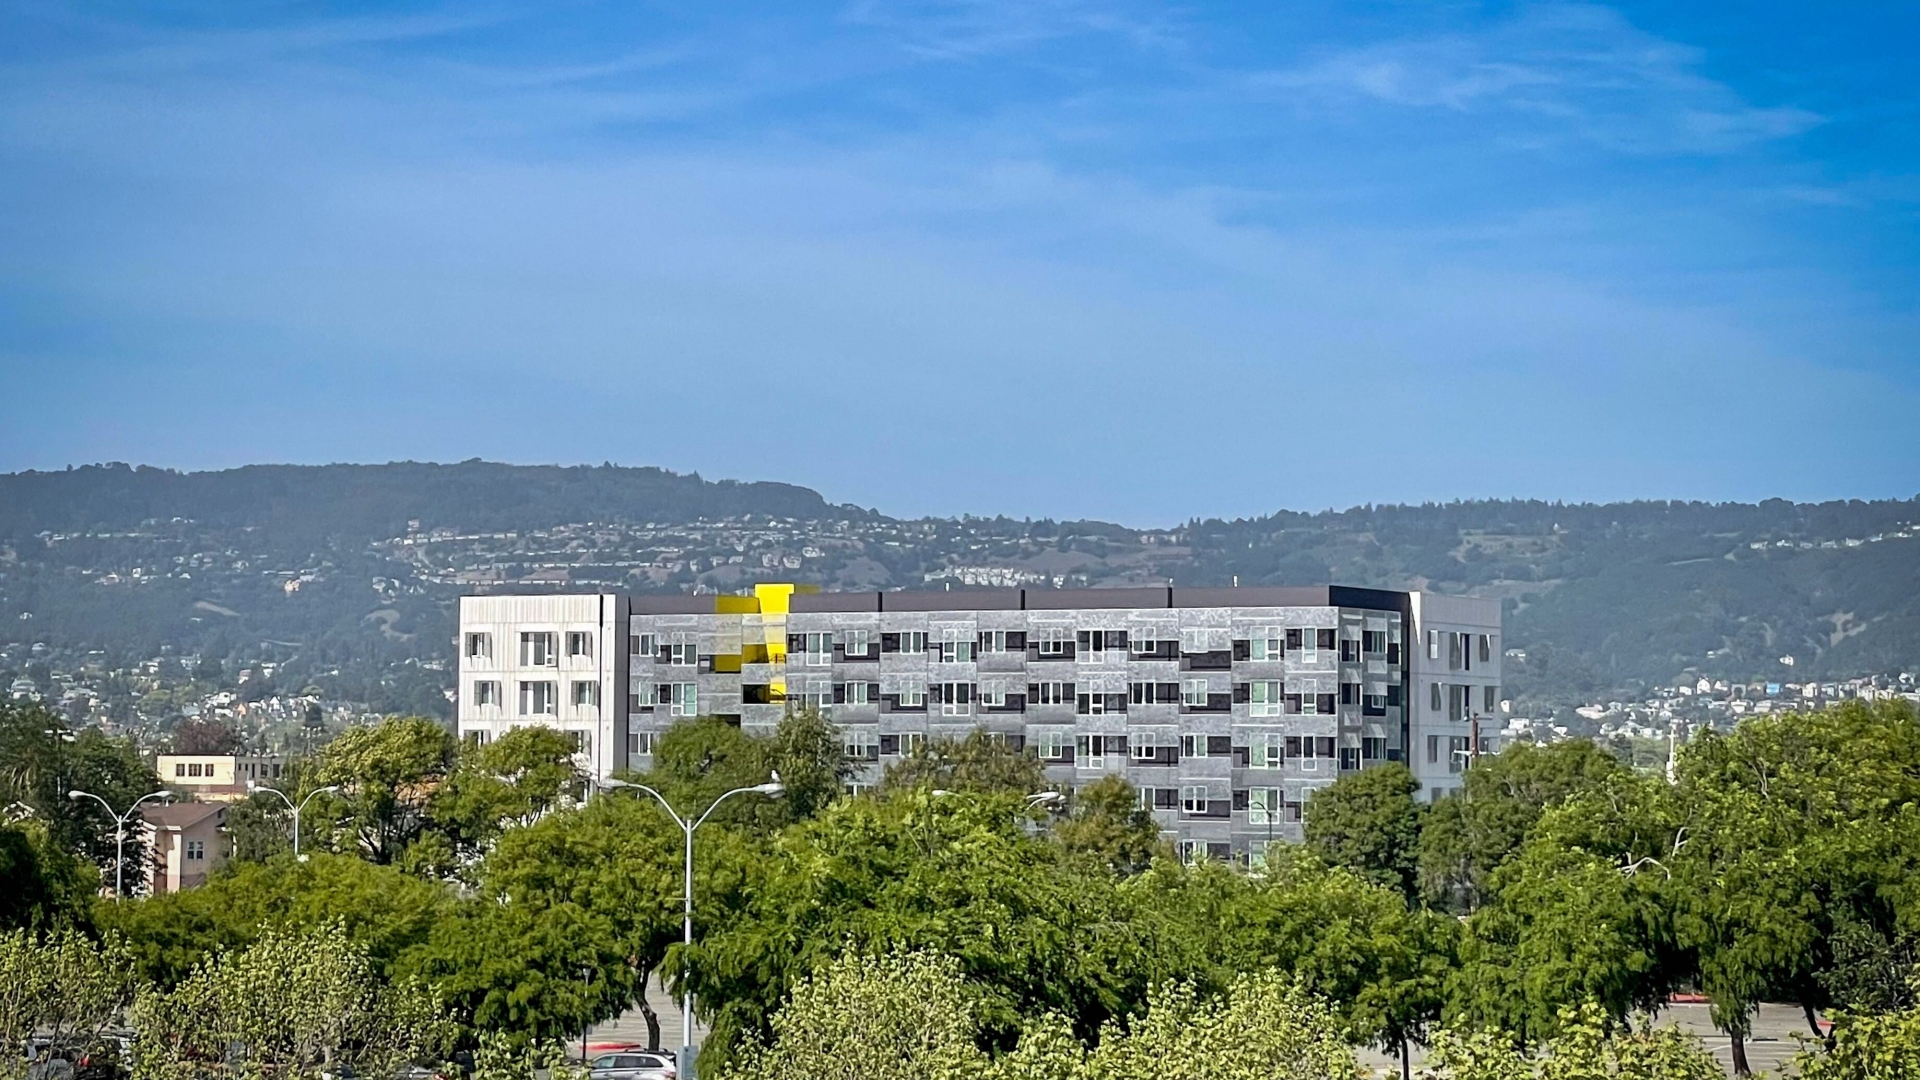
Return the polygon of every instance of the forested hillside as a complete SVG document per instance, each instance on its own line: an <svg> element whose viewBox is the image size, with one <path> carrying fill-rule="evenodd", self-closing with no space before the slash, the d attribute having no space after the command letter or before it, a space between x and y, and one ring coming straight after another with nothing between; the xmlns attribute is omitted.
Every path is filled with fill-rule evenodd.
<svg viewBox="0 0 1920 1080"><path fill-rule="evenodd" d="M1507 602L1512 689L1546 706L1666 685L1684 673L1782 681L1878 674L1920 664L1920 500L1757 505L1643 502L1589 506L1499 500L1418 506L1372 506L1145 530L1113 523L986 518L898 520L787 484L709 481L651 468L510 466L473 461L457 464L262 466L199 474L115 465L0 476L0 645L41 643L54 656L92 651L121 663L172 651L325 670L378 701L401 661L425 669L402 696L412 708L431 704L451 639L453 597L480 589L730 590L761 580L800 580L837 588L935 588L984 585L1299 584L1330 582L1496 595Z"/></svg>

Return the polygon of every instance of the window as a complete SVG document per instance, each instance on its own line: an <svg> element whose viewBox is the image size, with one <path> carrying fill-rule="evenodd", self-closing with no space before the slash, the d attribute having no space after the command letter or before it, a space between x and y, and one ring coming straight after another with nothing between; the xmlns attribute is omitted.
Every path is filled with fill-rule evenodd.
<svg viewBox="0 0 1920 1080"><path fill-rule="evenodd" d="M1346 771L1356 770L1360 768L1361 760L1361 749L1356 747L1345 747L1339 749L1339 769Z"/></svg>
<svg viewBox="0 0 1920 1080"><path fill-rule="evenodd" d="M697 716L697 683L688 682L663 684L662 688L665 692L669 716Z"/></svg>
<svg viewBox="0 0 1920 1080"><path fill-rule="evenodd" d="M550 681L524 681L519 684L519 715L552 715L557 713L557 684Z"/></svg>
<svg viewBox="0 0 1920 1080"><path fill-rule="evenodd" d="M969 663L975 661L974 652L976 643L972 635L962 637L960 632L951 630L942 632L942 639L938 644L938 658L941 663Z"/></svg>
<svg viewBox="0 0 1920 1080"><path fill-rule="evenodd" d="M1203 861L1208 857L1208 846L1205 841L1197 840L1182 840L1180 844L1180 855L1183 862L1190 865Z"/></svg>
<svg viewBox="0 0 1920 1080"><path fill-rule="evenodd" d="M806 710L823 711L836 704L830 686L818 685L811 685L796 692L789 691L786 700L789 710Z"/></svg>
<svg viewBox="0 0 1920 1080"><path fill-rule="evenodd" d="M1191 815L1200 815L1208 813L1208 789L1204 786L1186 786L1181 789L1182 793L1182 801L1181 808L1183 813Z"/></svg>
<svg viewBox="0 0 1920 1080"><path fill-rule="evenodd" d="M1040 631L1037 646L1037 654L1041 657L1072 657L1074 639L1065 628L1048 628Z"/></svg>
<svg viewBox="0 0 1920 1080"><path fill-rule="evenodd" d="M1079 765L1089 768L1102 769L1106 764L1106 737L1098 735L1081 735L1076 737L1076 753Z"/></svg>
<svg viewBox="0 0 1920 1080"><path fill-rule="evenodd" d="M802 666L829 666L832 658L833 635L829 632L814 632L800 635L802 648Z"/></svg>
<svg viewBox="0 0 1920 1080"><path fill-rule="evenodd" d="M1205 708L1208 703L1208 681L1204 679L1188 679L1183 681L1182 690L1182 704L1187 707L1194 708Z"/></svg>
<svg viewBox="0 0 1920 1080"><path fill-rule="evenodd" d="M483 632L471 632L466 635L465 655L469 658L491 658L491 635Z"/></svg>
<svg viewBox="0 0 1920 1080"><path fill-rule="evenodd" d="M1249 683L1249 716L1268 717L1282 715L1284 702L1282 682L1275 680L1257 680Z"/></svg>
<svg viewBox="0 0 1920 1080"><path fill-rule="evenodd" d="M1108 651L1123 652L1127 650L1128 633L1124 630L1096 630L1082 630L1077 633L1077 648L1082 659L1103 660Z"/></svg>
<svg viewBox="0 0 1920 1080"><path fill-rule="evenodd" d="M667 644L664 648L664 662L670 666L697 666L698 650L697 645L693 643L680 642Z"/></svg>
<svg viewBox="0 0 1920 1080"><path fill-rule="evenodd" d="M924 684L910 687L902 688L897 697L897 704L900 709L924 709L927 704L927 691Z"/></svg>
<svg viewBox="0 0 1920 1080"><path fill-rule="evenodd" d="M1280 769L1284 765L1283 736L1277 733L1253 733L1249 739L1249 754L1248 767L1252 769L1269 770Z"/></svg>
<svg viewBox="0 0 1920 1080"><path fill-rule="evenodd" d="M600 699L599 686L595 681L577 680L572 683L571 704L577 707L597 707Z"/></svg>
<svg viewBox="0 0 1920 1080"><path fill-rule="evenodd" d="M978 635L978 651L985 654L1001 654L1009 651L1009 632L1002 630L981 631Z"/></svg>
<svg viewBox="0 0 1920 1080"><path fill-rule="evenodd" d="M941 705L942 715L967 715L971 713L974 693L974 684L965 682L946 682L935 685L934 690Z"/></svg>
<svg viewBox="0 0 1920 1080"><path fill-rule="evenodd" d="M1388 697L1383 694L1363 694L1361 699L1364 716L1385 716L1388 705Z"/></svg>
<svg viewBox="0 0 1920 1080"><path fill-rule="evenodd" d="M1483 688L1483 694L1484 712L1489 713L1496 712L1498 692L1498 687L1489 685Z"/></svg>
<svg viewBox="0 0 1920 1080"><path fill-rule="evenodd" d="M1208 756L1207 743L1207 737L1203 734L1183 734L1180 738L1181 754L1183 758L1203 758Z"/></svg>
<svg viewBox="0 0 1920 1080"><path fill-rule="evenodd" d="M184 777L186 774L186 765L183 763L176 763L175 768L175 777Z"/></svg>
<svg viewBox="0 0 1920 1080"><path fill-rule="evenodd" d="M1437 713L1443 709L1442 684L1436 682L1431 684L1430 705L1432 711Z"/></svg>
<svg viewBox="0 0 1920 1080"><path fill-rule="evenodd" d="M552 666L557 665L555 634L548 632L523 632L520 636L520 666Z"/></svg>
<svg viewBox="0 0 1920 1080"><path fill-rule="evenodd" d="M1129 637L1129 649L1137 655L1150 656L1158 653L1160 649L1160 644L1157 638L1153 636L1154 630L1132 632Z"/></svg>
<svg viewBox="0 0 1920 1080"><path fill-rule="evenodd" d="M1490 662L1492 653L1492 639L1491 635L1482 634L1478 635L1479 643L1479 660L1484 663Z"/></svg>
<svg viewBox="0 0 1920 1080"><path fill-rule="evenodd" d="M1360 642L1350 638L1342 638L1339 643L1340 653L1340 659L1342 663L1351 663L1360 661Z"/></svg>
<svg viewBox="0 0 1920 1080"><path fill-rule="evenodd" d="M567 654L569 658L580 657L592 657L592 636L588 632L567 632L566 638Z"/></svg>
<svg viewBox="0 0 1920 1080"><path fill-rule="evenodd" d="M570 742L571 752L576 755L590 755L592 743L591 732L573 730L560 733Z"/></svg>
<svg viewBox="0 0 1920 1080"><path fill-rule="evenodd" d="M1070 749L1074 746L1072 729L1057 727L1038 728L1037 735L1037 750L1039 758L1046 761L1063 761L1071 758Z"/></svg>
<svg viewBox="0 0 1920 1080"><path fill-rule="evenodd" d="M473 703L477 706L487 706L496 707L501 704L500 695L500 685L497 681L483 680L474 682Z"/></svg>
<svg viewBox="0 0 1920 1080"><path fill-rule="evenodd" d="M1435 660L1440 659L1440 631L1429 630L1427 634L1427 649L1428 659Z"/></svg>
<svg viewBox="0 0 1920 1080"><path fill-rule="evenodd" d="M650 681L635 680L630 683L630 702L636 709L649 709L656 704L656 685Z"/></svg>
<svg viewBox="0 0 1920 1080"><path fill-rule="evenodd" d="M1182 628L1181 633L1181 652L1188 654L1197 654L1209 651L1211 636L1210 632L1205 628Z"/></svg>
<svg viewBox="0 0 1920 1080"><path fill-rule="evenodd" d="M1438 764L1440 752L1439 747L1440 736L1430 734L1427 738L1427 753L1426 758L1428 764Z"/></svg>
<svg viewBox="0 0 1920 1080"><path fill-rule="evenodd" d="M978 704L983 708L990 709L1007 709L1009 693L1004 685L990 685L985 687L976 686L975 690Z"/></svg>
<svg viewBox="0 0 1920 1080"><path fill-rule="evenodd" d="M1337 710L1335 695L1330 693L1316 695L1318 713L1325 715L1334 714Z"/></svg>
<svg viewBox="0 0 1920 1080"><path fill-rule="evenodd" d="M880 739L877 729L870 725L862 725L842 728L843 743L846 756L853 761L877 761L879 757Z"/></svg>
<svg viewBox="0 0 1920 1080"><path fill-rule="evenodd" d="M1250 840L1248 847L1248 868L1257 871L1266 869L1269 841L1262 839Z"/></svg>
<svg viewBox="0 0 1920 1080"><path fill-rule="evenodd" d="M1459 773L1465 768L1469 756L1469 738L1465 736L1454 736L1449 738L1449 754L1448 771L1452 773Z"/></svg>
<svg viewBox="0 0 1920 1080"><path fill-rule="evenodd" d="M899 651L903 653L924 653L928 651L928 634L923 631L900 632L899 637L900 644Z"/></svg>
<svg viewBox="0 0 1920 1080"><path fill-rule="evenodd" d="M1255 628L1252 632L1249 656L1252 661L1277 661L1284 658L1285 638L1282 628L1273 626Z"/></svg>
<svg viewBox="0 0 1920 1080"><path fill-rule="evenodd" d="M850 658L864 658L872 655L873 651L872 631L865 629L841 631L841 639L844 654Z"/></svg>
<svg viewBox="0 0 1920 1080"><path fill-rule="evenodd" d="M633 731L628 734L628 752L630 756L647 756L653 754L654 738L654 732Z"/></svg>
<svg viewBox="0 0 1920 1080"><path fill-rule="evenodd" d="M1133 760L1151 762L1159 756L1159 747L1152 742L1151 737L1142 735L1133 737L1129 740L1130 756Z"/></svg>
<svg viewBox="0 0 1920 1080"><path fill-rule="evenodd" d="M1362 651L1367 654L1380 654L1386 652L1386 631L1367 630L1362 633Z"/></svg>
<svg viewBox="0 0 1920 1080"><path fill-rule="evenodd" d="M629 651L631 656L642 657L652 656L656 650L654 634L631 634L629 638Z"/></svg>
<svg viewBox="0 0 1920 1080"><path fill-rule="evenodd" d="M1317 756L1326 759L1331 759L1335 757L1335 738L1322 736L1315 739Z"/></svg>
<svg viewBox="0 0 1920 1080"><path fill-rule="evenodd" d="M187 840L184 845L186 861L203 861L205 857L205 841L193 840Z"/></svg>
<svg viewBox="0 0 1920 1080"><path fill-rule="evenodd" d="M1332 652L1335 648L1337 631L1333 628L1322 628L1314 631L1318 650Z"/></svg>
<svg viewBox="0 0 1920 1080"><path fill-rule="evenodd" d="M898 735L901 755L911 756L917 754L925 747L925 734L918 732L903 732Z"/></svg>
<svg viewBox="0 0 1920 1080"><path fill-rule="evenodd" d="M835 691L834 698L835 704L860 705L874 704L878 699L878 684L867 682L851 682L838 685Z"/></svg>
<svg viewBox="0 0 1920 1080"><path fill-rule="evenodd" d="M1031 704L1048 705L1063 705L1074 699L1074 684L1066 682L1043 682L1029 685Z"/></svg>
<svg viewBox="0 0 1920 1080"><path fill-rule="evenodd" d="M1281 790L1277 788L1253 788L1248 791L1248 801L1249 825L1270 825L1277 822L1281 803Z"/></svg>
<svg viewBox="0 0 1920 1080"><path fill-rule="evenodd" d="M1378 760L1386 756L1386 741L1384 737L1363 737L1362 741L1361 756L1363 760Z"/></svg>

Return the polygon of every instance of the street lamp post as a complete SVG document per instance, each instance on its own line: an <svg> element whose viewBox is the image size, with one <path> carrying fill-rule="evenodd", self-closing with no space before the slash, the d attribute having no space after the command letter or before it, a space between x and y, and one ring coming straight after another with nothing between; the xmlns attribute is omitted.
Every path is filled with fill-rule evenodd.
<svg viewBox="0 0 1920 1080"><path fill-rule="evenodd" d="M106 800L95 794L75 789L68 792L69 799L75 801L89 798L99 803L114 820L116 825L115 899L123 898L123 876L124 842L127 823L137 811L139 806L149 799L170 797L174 794L169 790L164 789L146 794L135 800L124 814L117 814Z"/></svg>
<svg viewBox="0 0 1920 1080"><path fill-rule="evenodd" d="M609 777L599 783L603 790L633 789L645 792L656 800L683 831L685 842L684 857L683 943L690 948L693 942L693 844L695 832L724 801L737 794L756 794L778 798L786 790L775 772L769 783L733 789L722 794L696 819L685 818L656 790L646 785ZM683 993L682 1035L679 1065L680 1074L689 1080L693 1077L692 1053L693 993L690 980Z"/></svg>
<svg viewBox="0 0 1920 1080"><path fill-rule="evenodd" d="M293 813L293 852L297 862L300 857L300 817L307 803L314 797L320 794L337 792L340 788L336 785L325 786L312 791L296 805L284 792L270 786L260 785L255 780L249 780L246 785L249 793L268 792L278 797Z"/></svg>

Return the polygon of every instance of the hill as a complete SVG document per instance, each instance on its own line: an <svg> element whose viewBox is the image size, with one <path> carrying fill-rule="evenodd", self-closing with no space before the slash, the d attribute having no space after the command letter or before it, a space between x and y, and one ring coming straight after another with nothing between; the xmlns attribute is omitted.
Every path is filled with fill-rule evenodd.
<svg viewBox="0 0 1920 1080"><path fill-rule="evenodd" d="M1145 531L1113 523L987 518L899 520L788 484L712 481L653 468L513 466L473 461L456 464L258 466L201 474L114 465L0 475L0 646L16 668L39 642L43 662L89 656L111 668L166 654L277 662L288 678L329 680L364 700L443 709L454 597L479 588L614 588L641 591L727 590L770 578L849 588L939 588L949 584L1302 584L1328 582L1496 595L1507 603L1513 692L1542 707L1633 693L1695 675L1785 681L1878 674L1920 663L1920 500L1736 504L1648 502L1588 505L1503 500L1298 512Z"/></svg>

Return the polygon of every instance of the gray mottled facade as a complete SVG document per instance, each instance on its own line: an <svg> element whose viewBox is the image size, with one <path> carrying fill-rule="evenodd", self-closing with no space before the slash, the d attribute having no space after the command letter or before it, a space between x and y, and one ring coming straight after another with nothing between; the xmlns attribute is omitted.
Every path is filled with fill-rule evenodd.
<svg viewBox="0 0 1920 1080"><path fill-rule="evenodd" d="M1345 773L1390 761L1406 761L1430 799L1456 787L1473 735L1499 707L1500 609L1497 601L1345 587L1204 589L1174 588L816 593L763 584L754 596L532 595L465 597L461 604L460 732L481 740L520 724L545 723L574 734L583 765L598 775L647 766L654 740L678 720L697 715L722 716L750 730L771 730L789 707L817 706L839 726L864 786L922 740L958 737L981 728L1039 757L1051 782L1064 789L1117 773L1131 782L1163 828L1190 855L1257 858L1270 842L1299 840L1301 808L1311 793Z"/></svg>

